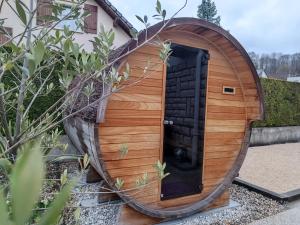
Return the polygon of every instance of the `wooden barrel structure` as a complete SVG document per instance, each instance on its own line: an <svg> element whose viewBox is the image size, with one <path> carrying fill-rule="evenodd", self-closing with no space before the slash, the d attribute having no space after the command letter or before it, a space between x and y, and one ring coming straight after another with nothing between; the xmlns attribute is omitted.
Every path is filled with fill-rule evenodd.
<svg viewBox="0 0 300 225"><path fill-rule="evenodd" d="M105 110L105 116L101 122L96 122L96 114L89 120L76 116L65 121L65 130L73 143L80 151L89 153L92 165L112 189L117 190L115 185L117 178L123 180L124 184L118 194L129 206L145 215L158 218L180 218L213 207L222 206L228 202L229 196L227 191L233 180L237 176L247 151L251 130L251 123L264 117L263 97L258 75L246 51L232 35L220 27L202 20L191 18L178 18L168 21L164 28L162 22L149 28L147 35L153 38L150 43L143 45L132 52L137 43L134 39L117 51L117 57L124 56L119 64L118 70L122 72L127 61L131 68L130 77L125 83L132 84L113 94L108 98ZM160 50L154 43L157 37L162 41L167 40L171 42L172 52L167 66L163 63L159 56ZM157 172L154 166L158 161L167 163L166 171L171 174L162 180L156 179ZM135 189L137 180L147 174L151 182L140 191ZM125 144L129 152L121 158L120 150ZM145 36L144 32L140 37L141 41ZM122 192L123 189L132 191Z"/></svg>

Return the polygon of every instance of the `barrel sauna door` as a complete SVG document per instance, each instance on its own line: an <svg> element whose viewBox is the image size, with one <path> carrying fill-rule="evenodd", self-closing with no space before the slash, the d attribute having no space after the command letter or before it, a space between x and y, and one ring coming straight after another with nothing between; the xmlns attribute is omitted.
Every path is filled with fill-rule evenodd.
<svg viewBox="0 0 300 225"><path fill-rule="evenodd" d="M172 53L168 62L166 78L164 134L163 161L167 164L165 172L170 174L162 180L161 193L161 199L165 200L190 195L201 193L202 188L203 152L204 145L203 144L205 124L205 115L206 87L208 56L208 52L204 50L199 49L176 44L172 44Z"/></svg>

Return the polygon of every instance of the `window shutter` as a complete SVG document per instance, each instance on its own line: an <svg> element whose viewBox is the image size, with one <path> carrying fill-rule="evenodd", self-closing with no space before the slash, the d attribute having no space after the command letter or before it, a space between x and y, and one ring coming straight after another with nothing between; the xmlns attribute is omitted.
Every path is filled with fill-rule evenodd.
<svg viewBox="0 0 300 225"><path fill-rule="evenodd" d="M1 27L7 32L5 33L4 31L0 30L0 44L3 44L10 40L10 39L7 35L8 33L11 37L12 36L12 32L13 32L12 28L6 27Z"/></svg>
<svg viewBox="0 0 300 225"><path fill-rule="evenodd" d="M97 6L86 4L84 6L84 10L89 12L90 15L85 18L84 21L84 31L87 33L97 34Z"/></svg>
<svg viewBox="0 0 300 225"><path fill-rule="evenodd" d="M37 9L37 23L38 25L42 25L45 24L45 19L44 21L43 16L51 16L52 14L52 1L54 0L38 0L37 3L38 4Z"/></svg>

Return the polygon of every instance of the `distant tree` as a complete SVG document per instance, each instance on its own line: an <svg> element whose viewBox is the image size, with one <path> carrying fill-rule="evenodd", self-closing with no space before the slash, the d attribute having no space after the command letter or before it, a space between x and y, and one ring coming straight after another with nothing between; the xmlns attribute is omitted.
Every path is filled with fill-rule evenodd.
<svg viewBox="0 0 300 225"><path fill-rule="evenodd" d="M250 52L248 53L253 63L257 70L260 69L261 69L259 65L260 56L254 52Z"/></svg>
<svg viewBox="0 0 300 225"><path fill-rule="evenodd" d="M198 11L197 16L201 19L205 20L209 22L211 22L219 26L220 26L221 18L221 17L217 15L217 11L216 6L214 2L210 0L202 0L201 6L200 4L198 7Z"/></svg>
<svg viewBox="0 0 300 225"><path fill-rule="evenodd" d="M263 70L268 76L269 77L273 77L286 80L288 76L299 76L300 74L300 53L290 54L275 53L267 54L257 54L254 52L250 52L248 53L254 64L257 70Z"/></svg>

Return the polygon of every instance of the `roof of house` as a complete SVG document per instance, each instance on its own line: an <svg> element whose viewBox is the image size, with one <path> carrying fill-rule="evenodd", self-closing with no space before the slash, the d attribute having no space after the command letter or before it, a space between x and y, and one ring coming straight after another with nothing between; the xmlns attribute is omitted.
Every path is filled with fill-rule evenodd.
<svg viewBox="0 0 300 225"><path fill-rule="evenodd" d="M97 2L99 6L103 8L103 9L107 14L113 18L114 22L115 23L116 23L131 37L132 37L131 32L131 30L135 30L135 29L131 23L112 5L108 0L95 0L96 4Z"/></svg>

